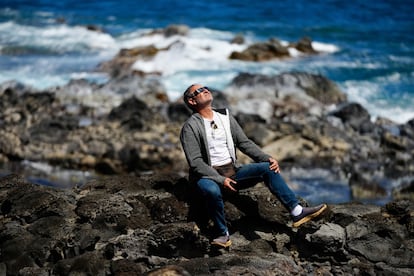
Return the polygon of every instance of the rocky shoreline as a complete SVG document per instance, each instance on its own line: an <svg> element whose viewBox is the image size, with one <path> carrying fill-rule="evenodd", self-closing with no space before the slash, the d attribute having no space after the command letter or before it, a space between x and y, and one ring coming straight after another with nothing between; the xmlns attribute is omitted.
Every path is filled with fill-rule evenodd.
<svg viewBox="0 0 414 276"><path fill-rule="evenodd" d="M46 91L37 91L14 82L0 84L0 164L26 161L41 162L64 169L96 172L100 174L137 174L174 171L187 174L187 166L179 141L179 133L182 123L191 114L181 101L170 102L165 90L157 79L132 74L127 77L116 78L101 86L83 81L72 81L65 86ZM325 169L348 181L354 199L384 197L391 193L394 198L413 198L414 165L412 161L414 150L414 119L404 124L397 124L385 118L377 118L375 123L365 108L358 103L348 102L345 96L332 81L322 76L301 72L291 72L274 76L240 73L224 91L213 90L216 107L228 107L249 136L267 152L277 158L285 170L293 168L313 169L318 168ZM240 154L240 162L250 162ZM108 91L115 95L110 99Z"/></svg>
<svg viewBox="0 0 414 276"><path fill-rule="evenodd" d="M323 76L302 72L288 72L273 76L241 73L222 91L213 88L216 107L228 107L251 139L280 161L283 170L323 168L347 180L355 201L392 195L392 201L382 207L352 203L330 206L329 212L319 221L295 231L289 225L289 219L278 202L268 197L259 186L242 194L240 199L231 198L226 209L232 226L234 246L230 252L215 251L209 245L208 224L193 217L193 192L186 181L187 166L179 142L179 133L182 123L191 114L180 100L170 101L157 73L134 72L133 65L136 60L150 58L163 49L154 49L149 46L138 49L124 49L112 60L99 66L112 76L108 82L100 85L82 80L74 80L63 86L40 91L15 82L0 83L0 164L25 161L40 162L65 169L95 172L101 176L81 186L63 190L34 185L19 175L11 174L0 178L1 229L0 234L0 271L7 275L65 275L80 273L98 275L110 274L119 275L141 274L162 275L160 269L177 270L178 275L231 275L247 273L258 275L273 275L321 273L326 274L410 275L413 271L413 260L414 138L414 118L402 125L383 118L374 119L362 105L348 101L335 83ZM244 52L232 54L229 58L256 61L287 57L289 46L306 54L317 54L307 37L286 47L272 39L259 45L253 45ZM186 27L173 26L159 31L166 36L174 34L186 35ZM250 162L240 154L240 162Z"/></svg>

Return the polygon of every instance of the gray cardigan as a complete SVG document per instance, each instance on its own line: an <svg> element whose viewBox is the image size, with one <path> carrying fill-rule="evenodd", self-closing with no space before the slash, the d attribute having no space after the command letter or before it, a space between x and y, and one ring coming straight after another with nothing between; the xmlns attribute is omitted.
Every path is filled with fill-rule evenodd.
<svg viewBox="0 0 414 276"><path fill-rule="evenodd" d="M196 181L201 178L209 178L220 184L224 183L225 177L221 176L216 170L211 167L211 163L204 124L202 116L198 113L193 113L191 117L185 122L181 130L180 139L189 167L189 179L191 182ZM233 162L237 167L235 149L237 148L256 162L267 162L271 156L265 153L252 141L247 137L242 129L233 116L229 114L227 109L214 110L219 113L220 119L224 121L227 139L227 145L232 148L229 148L230 154L233 158Z"/></svg>

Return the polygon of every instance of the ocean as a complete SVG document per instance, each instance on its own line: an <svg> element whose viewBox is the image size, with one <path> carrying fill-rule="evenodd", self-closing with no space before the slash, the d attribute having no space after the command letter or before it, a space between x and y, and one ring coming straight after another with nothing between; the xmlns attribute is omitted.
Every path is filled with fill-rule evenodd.
<svg viewBox="0 0 414 276"><path fill-rule="evenodd" d="M191 28L188 36L180 39L185 42L185 47L174 47L150 61L137 62L134 67L143 71L157 71L162 73L162 82L166 88L171 101L176 100L190 83L200 82L219 89L225 88L235 76L242 72L258 73L272 75L292 71L301 71L324 75L338 84L349 100L361 103L371 113L373 120L380 115L402 124L414 118L414 15L414 0L379 0L372 2L363 0L345 1L340 0L288 1L265 0L256 2L240 0L212 0L208 1L160 0L145 1L129 0L101 0L97 1L63 0L58 1L44 0L0 0L0 83L14 80L41 90L64 85L73 79L84 79L103 84L109 77L95 69L99 64L110 59L122 49L152 44L158 47L166 47L177 39L158 36L145 37L141 35L174 24L183 24ZM292 51L293 58L259 63L236 61L227 59L230 52L242 49L246 46L229 43L237 35L243 35L247 43L264 41L275 37L284 43L295 42L304 37L312 38L314 49L320 50L322 54L306 57ZM103 32L92 31L86 26L94 26Z"/></svg>

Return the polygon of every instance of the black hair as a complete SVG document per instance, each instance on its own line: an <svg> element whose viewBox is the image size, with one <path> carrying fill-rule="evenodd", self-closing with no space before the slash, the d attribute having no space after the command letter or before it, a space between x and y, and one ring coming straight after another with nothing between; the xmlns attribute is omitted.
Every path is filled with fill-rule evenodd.
<svg viewBox="0 0 414 276"><path fill-rule="evenodd" d="M193 107L189 104L188 99L191 98L191 88L195 85L197 84L190 84L192 85L188 86L186 90L184 91L183 96L183 100L187 107L189 107L192 111L193 109Z"/></svg>

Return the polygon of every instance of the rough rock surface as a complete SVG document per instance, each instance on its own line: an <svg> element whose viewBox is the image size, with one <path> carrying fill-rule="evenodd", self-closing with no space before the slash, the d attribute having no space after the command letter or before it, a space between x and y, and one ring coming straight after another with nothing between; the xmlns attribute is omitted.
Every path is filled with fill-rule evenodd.
<svg viewBox="0 0 414 276"><path fill-rule="evenodd" d="M226 211L233 242L230 250L218 249L211 245L211 224L203 222L204 209L197 195L186 179L179 176L158 174L151 176L108 176L90 181L81 188L64 190L30 184L18 175L11 175L0 178L0 275L242 275L307 275L312 274L337 275L412 275L414 271L414 205L412 201L404 200L390 202L383 207L355 204L330 205L328 210L318 220L307 223L298 229L292 228L290 219L286 211L261 183L254 187L226 197Z"/></svg>

